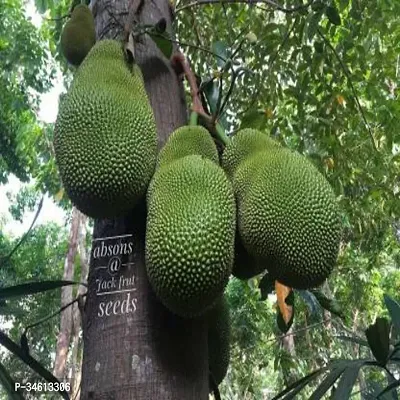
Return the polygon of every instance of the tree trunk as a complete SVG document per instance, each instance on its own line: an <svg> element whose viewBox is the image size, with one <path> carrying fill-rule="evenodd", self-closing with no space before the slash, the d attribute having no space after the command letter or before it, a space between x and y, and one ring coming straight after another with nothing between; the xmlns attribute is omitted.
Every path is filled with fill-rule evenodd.
<svg viewBox="0 0 400 400"><path fill-rule="evenodd" d="M65 375L68 352L71 337L72 323L72 307L67 307L61 315L60 324L60 330L58 335L55 359L53 373L58 379L63 380ZM74 263L77 250L78 238L80 223L82 215L74 206L72 212L70 233L69 238L67 255L65 260L63 280L73 280L74 272ZM73 301L73 286L66 286L61 289L61 308Z"/></svg>
<svg viewBox="0 0 400 400"><path fill-rule="evenodd" d="M149 286L144 262L145 208L144 202L128 216L120 219L95 220L88 284L88 294L85 306L83 367L81 399L148 400L204 400L208 398L208 362L206 325L203 318L184 320L173 315L158 302ZM142 37L139 45L135 47L135 57L143 71L146 87L156 119L160 147L174 129L186 123L187 117L182 86L166 60L148 37ZM109 2L99 0L92 4L98 38L122 37L121 29L128 14L129 1ZM168 31L171 26L171 15L168 0L144 1L139 10L137 18L141 23L154 24L161 18L166 18ZM126 252L112 259L102 256L101 250L110 244ZM132 0L132 6L137 5L138 1Z"/></svg>
<svg viewBox="0 0 400 400"><path fill-rule="evenodd" d="M72 341L71 352L70 389L70 395L73 399L77 399L80 390L81 370L81 354L82 342L80 337L81 325L81 315L79 303L73 303L72 320L73 325L71 343ZM81 272L80 282L87 283L87 279L89 267L89 262L86 249L86 217L82 215L81 228L78 243L78 251L80 256ZM82 296L86 290L83 286L79 286L77 295Z"/></svg>

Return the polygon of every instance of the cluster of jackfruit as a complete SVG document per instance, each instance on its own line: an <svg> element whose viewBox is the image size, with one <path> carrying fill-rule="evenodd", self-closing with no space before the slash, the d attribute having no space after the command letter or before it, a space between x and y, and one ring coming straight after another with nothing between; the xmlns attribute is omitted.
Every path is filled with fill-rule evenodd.
<svg viewBox="0 0 400 400"><path fill-rule="evenodd" d="M95 24L93 16L89 7L83 4L76 5L72 12L71 17L67 22L63 28L60 41L62 53L69 63L75 66L79 66L96 42Z"/></svg>
<svg viewBox="0 0 400 400"><path fill-rule="evenodd" d="M319 171L303 156L279 145L277 142L256 130L246 129L237 133L225 148L222 159L222 165L232 181L237 203L237 228L240 245L236 252L234 272L239 277L248 278L267 269L274 279L292 288L305 289L321 285L332 271L338 254L341 228L339 210L331 187Z"/></svg>
<svg viewBox="0 0 400 400"><path fill-rule="evenodd" d="M159 155L156 171L149 186L147 197L148 210L146 236L146 266L150 283L161 302L174 313L183 317L192 317L204 314L221 296L230 276L234 257L234 242L236 218L236 210L232 186L227 176L218 163L218 155L216 147L208 131L200 126L184 126L172 133Z"/></svg>
<svg viewBox="0 0 400 400"><path fill-rule="evenodd" d="M131 66L127 64L121 42L111 40L103 40L96 43L87 55L75 74L71 87L61 103L55 127L54 147L57 164L64 187L73 204L82 212L94 218L116 217L128 213L145 195L147 188L155 169L157 154L157 135L154 117L144 86L141 70L137 65Z"/></svg>

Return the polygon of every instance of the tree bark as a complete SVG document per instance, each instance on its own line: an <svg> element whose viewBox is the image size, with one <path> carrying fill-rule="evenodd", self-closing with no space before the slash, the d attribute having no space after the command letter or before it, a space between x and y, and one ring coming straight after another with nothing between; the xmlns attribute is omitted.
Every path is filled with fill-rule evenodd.
<svg viewBox="0 0 400 400"><path fill-rule="evenodd" d="M72 307L67 307L61 315L60 324L60 330L58 335L53 373L58 379L63 380L65 375L67 362L69 345L70 345L72 325ZM77 251L78 238L80 223L82 215L74 206L72 212L71 225L69 238L67 255L65 260L63 280L73 280L74 272L74 263ZM61 308L73 301L73 286L66 286L61 289Z"/></svg>
<svg viewBox="0 0 400 400"><path fill-rule="evenodd" d="M203 318L185 320L173 315L160 304L151 290L146 274L144 255L145 219L145 201L130 214L122 219L95 220L88 284L88 294L85 307L84 330L84 344L81 399L148 400L204 400L208 398L208 362L206 325ZM182 85L165 58L148 37L142 37L139 45L135 47L135 57L143 72L147 90L156 120L160 147L173 130L187 122L187 116ZM109 2L99 0L92 4L98 38L109 38L122 37L121 30L128 12L129 1ZM153 24L163 17L167 22L167 30L171 30L171 15L168 0L153 0L144 2L139 8L138 19L140 23ZM116 261L102 256L101 249L111 245L127 250L128 254L120 255ZM133 0L131 5L137 5L137 0Z"/></svg>
<svg viewBox="0 0 400 400"><path fill-rule="evenodd" d="M72 325L73 323L71 343L72 341L71 352L70 389L70 395L73 399L77 399L80 390L81 370L81 358L82 342L80 337L81 325L81 315L79 303L74 303L72 313ZM89 262L86 249L86 217L82 215L80 235L78 241L78 251L80 256L81 272L80 282L87 283L87 279L89 268ZM86 291L83 285L79 286L77 295L82 296Z"/></svg>

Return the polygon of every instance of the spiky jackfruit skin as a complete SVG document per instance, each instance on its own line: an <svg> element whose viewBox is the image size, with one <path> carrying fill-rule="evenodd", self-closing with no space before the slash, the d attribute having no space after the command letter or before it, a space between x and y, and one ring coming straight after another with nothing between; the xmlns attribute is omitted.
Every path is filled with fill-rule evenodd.
<svg viewBox="0 0 400 400"><path fill-rule="evenodd" d="M61 49L64 56L71 65L79 66L94 45L96 41L95 23L91 11L87 5L79 4L74 8L70 19L66 23L62 31L61 38Z"/></svg>
<svg viewBox="0 0 400 400"><path fill-rule="evenodd" d="M160 301L175 314L184 317L194 317L204 314L215 302L222 293L228 281L233 261L236 210L232 186L224 172L215 162L198 155L189 155L157 169L149 187L146 239L146 266L150 283Z"/></svg>
<svg viewBox="0 0 400 400"><path fill-rule="evenodd" d="M142 74L138 66L131 68L126 64L123 49L118 41L105 40L97 43L89 53L75 75L72 85L62 102L56 122L54 144L56 160L64 187L73 204L82 212L94 218L106 218L120 216L130 211L144 195L155 169L157 152L157 135L154 117L145 91Z"/></svg>
<svg viewBox="0 0 400 400"><path fill-rule="evenodd" d="M216 146L209 132L203 126L182 126L174 131L169 137L167 142L161 150L158 158L157 167L161 167L180 158L190 155L201 155L206 158L207 158L216 163L219 162L218 154Z"/></svg>
<svg viewBox="0 0 400 400"><path fill-rule="evenodd" d="M299 289L308 289L322 284L332 271L338 255L341 227L338 206L333 192L329 184L314 166L304 156L279 146L266 146L264 151L249 152L233 170L233 184L238 206L238 228L243 245L250 255L265 262L268 270L275 279L288 286Z"/></svg>
<svg viewBox="0 0 400 400"><path fill-rule="evenodd" d="M220 384L226 375L229 366L230 358L231 326L230 312L228 302L223 296L207 314L208 330L208 346L209 366L209 370L217 386ZM209 388L213 388L211 384Z"/></svg>
<svg viewBox="0 0 400 400"><path fill-rule="evenodd" d="M280 144L265 134L255 129L246 128L241 130L231 138L231 140L224 150L221 165L230 178L232 178L234 173L241 162L249 156L259 151L263 151L268 148L278 146L280 146Z"/></svg>

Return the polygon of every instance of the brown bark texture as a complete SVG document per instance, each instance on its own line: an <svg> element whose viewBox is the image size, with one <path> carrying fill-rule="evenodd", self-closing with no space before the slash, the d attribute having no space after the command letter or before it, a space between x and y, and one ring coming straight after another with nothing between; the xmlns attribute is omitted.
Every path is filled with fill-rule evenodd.
<svg viewBox="0 0 400 400"><path fill-rule="evenodd" d="M60 329L57 340L56 352L53 373L58 379L63 380L65 375L67 362L69 345L70 345L72 325L72 307L68 307L62 312L60 320ZM69 238L67 255L65 261L63 277L63 280L73 280L74 272L74 264L77 251L79 231L82 215L75 207L72 210L71 224ZM73 286L66 286L61 289L61 308L73 301Z"/></svg>
<svg viewBox="0 0 400 400"><path fill-rule="evenodd" d="M79 303L74 303L72 311L72 323L71 346L70 377L70 396L74 399L78 399L78 395L80 391L81 371L81 365L82 341L80 336L81 328L81 315ZM87 279L89 267L89 262L86 247L86 226L85 226L87 217L82 214L81 227L78 242L78 251L80 256L81 272L80 282L87 283ZM81 296L86 292L86 288L83 285L79 286L77 295ZM80 301L84 302L84 298L82 296Z"/></svg>
<svg viewBox="0 0 400 400"><path fill-rule="evenodd" d="M145 201L129 215L122 218L95 221L88 284L88 294L85 305L83 332L84 342L81 391L81 399L146 400L208 400L208 361L206 324L202 318L185 320L173 315L158 302L149 285L146 273L144 255L145 221ZM173 130L187 122L187 114L181 82L170 67L169 62L156 47L149 37L141 37L140 42L135 48L135 57L144 74L145 84L155 116L160 147ZM114 2L99 0L92 4L98 39L123 37L122 30L128 15L129 0ZM171 16L168 0L145 0L139 8L137 19L142 24L153 24L163 17L167 22L167 30L171 31ZM108 246L121 252L118 256L103 256Z"/></svg>

